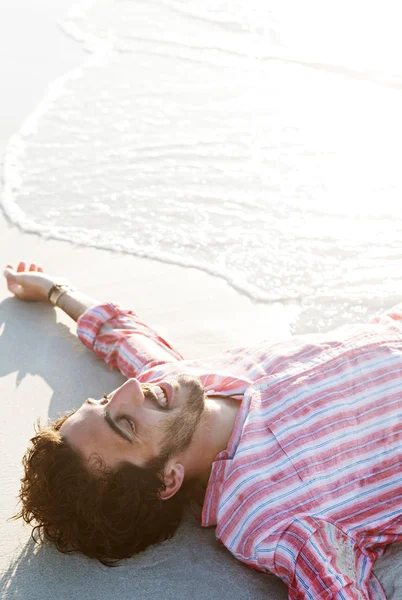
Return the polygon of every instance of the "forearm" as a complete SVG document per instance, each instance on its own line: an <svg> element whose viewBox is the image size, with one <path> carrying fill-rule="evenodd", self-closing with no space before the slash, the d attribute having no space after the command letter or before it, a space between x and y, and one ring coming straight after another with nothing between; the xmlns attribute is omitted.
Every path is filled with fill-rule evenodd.
<svg viewBox="0 0 402 600"><path fill-rule="evenodd" d="M76 322L79 318L86 310L99 304L99 301L78 291L71 290L62 295L57 302L57 306L67 314Z"/></svg>
<svg viewBox="0 0 402 600"><path fill-rule="evenodd" d="M62 293L62 295L57 300L55 305L71 317L74 321L78 321L79 317L86 312L86 310L99 304L99 301L71 287L72 288ZM42 296L42 301L50 303L49 296L49 292L55 284L63 280L59 278L48 277L44 276L37 284L41 288ZM70 284L66 283L70 288Z"/></svg>
<svg viewBox="0 0 402 600"><path fill-rule="evenodd" d="M182 360L181 354L155 331L141 321L133 310L124 310L112 303L104 303L73 289L62 277L49 275L39 265L20 262L15 270L12 264L6 266L4 273L9 291L21 300L50 303L57 306L78 323L77 334L81 341L112 368L117 368L127 376L133 376L147 368L167 362ZM88 311L85 319L79 318ZM96 310L88 310L96 307Z"/></svg>

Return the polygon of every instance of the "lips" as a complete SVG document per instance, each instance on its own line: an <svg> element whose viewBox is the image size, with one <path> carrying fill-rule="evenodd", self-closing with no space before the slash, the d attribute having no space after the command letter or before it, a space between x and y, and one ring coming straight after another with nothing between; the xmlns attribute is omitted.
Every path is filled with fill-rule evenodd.
<svg viewBox="0 0 402 600"><path fill-rule="evenodd" d="M173 386L169 383L164 381L156 383L156 382L142 384L144 393L146 398L159 407L165 410L171 408L173 402L174 392Z"/></svg>

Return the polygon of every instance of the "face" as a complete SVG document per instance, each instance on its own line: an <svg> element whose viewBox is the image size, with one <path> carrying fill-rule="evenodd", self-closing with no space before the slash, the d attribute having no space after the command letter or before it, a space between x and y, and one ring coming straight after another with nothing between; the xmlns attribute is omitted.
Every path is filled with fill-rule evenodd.
<svg viewBox="0 0 402 600"><path fill-rule="evenodd" d="M89 460L94 455L100 456L108 467L113 468L126 461L139 466L148 466L156 464L164 464L168 458L178 456L189 447L201 418L204 408L204 392L200 380L185 375L181 375L176 378L154 384L141 384L135 379L130 379L106 397L100 400L89 399L72 415L65 421L60 429L61 435L82 455Z"/></svg>

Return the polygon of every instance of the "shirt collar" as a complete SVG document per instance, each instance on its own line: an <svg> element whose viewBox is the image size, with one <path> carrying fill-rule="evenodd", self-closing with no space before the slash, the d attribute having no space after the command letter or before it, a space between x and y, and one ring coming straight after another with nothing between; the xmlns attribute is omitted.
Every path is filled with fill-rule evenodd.
<svg viewBox="0 0 402 600"><path fill-rule="evenodd" d="M211 473L208 482L203 507L201 519L201 525L205 527L216 526L218 521L218 510L223 489L224 484L230 473L232 460L236 452L242 435L245 422L249 413L250 406L255 390L251 385L246 391L243 397L235 422L233 430L226 449L219 453L212 464Z"/></svg>

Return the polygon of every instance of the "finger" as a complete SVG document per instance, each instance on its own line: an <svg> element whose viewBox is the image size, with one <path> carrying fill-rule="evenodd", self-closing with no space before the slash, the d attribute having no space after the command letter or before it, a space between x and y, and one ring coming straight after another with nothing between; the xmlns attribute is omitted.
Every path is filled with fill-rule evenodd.
<svg viewBox="0 0 402 600"><path fill-rule="evenodd" d="M10 276L15 272L12 266L12 265L7 264L5 268L3 272L3 273L6 278Z"/></svg>
<svg viewBox="0 0 402 600"><path fill-rule="evenodd" d="M29 270L30 272L38 270L37 269L36 263L35 265L34 263L30 265Z"/></svg>
<svg viewBox="0 0 402 600"><path fill-rule="evenodd" d="M20 261L17 268L17 272L21 272L25 271L26 267L26 263L24 261Z"/></svg>

